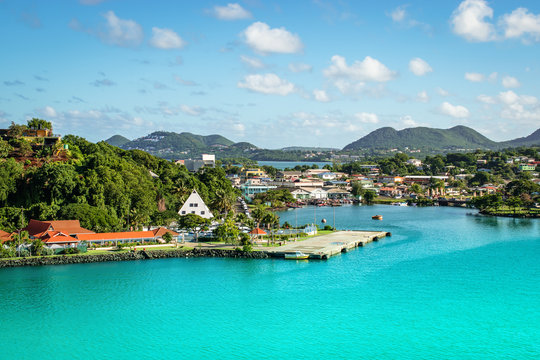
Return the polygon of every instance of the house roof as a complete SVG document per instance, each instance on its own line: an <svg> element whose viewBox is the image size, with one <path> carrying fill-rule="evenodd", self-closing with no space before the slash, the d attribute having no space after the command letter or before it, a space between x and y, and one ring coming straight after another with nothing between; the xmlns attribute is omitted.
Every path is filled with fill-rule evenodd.
<svg viewBox="0 0 540 360"><path fill-rule="evenodd" d="M139 231L135 232L125 232L103 233L81 234L76 235L79 240L94 241L124 240L131 239L139 239L154 238L154 231Z"/></svg>
<svg viewBox="0 0 540 360"><path fill-rule="evenodd" d="M165 233L169 233L173 236L177 236L180 234L176 232L171 230L164 227L160 227L151 231L154 233L154 237L162 237Z"/></svg>
<svg viewBox="0 0 540 360"><path fill-rule="evenodd" d="M0 243L3 243L7 241L11 240L12 233L10 233L0 230Z"/></svg>
<svg viewBox="0 0 540 360"><path fill-rule="evenodd" d="M47 244L54 243L68 243L79 242L79 240L73 237L63 233L59 231L47 231L45 235L42 237L42 241Z"/></svg>
<svg viewBox="0 0 540 360"><path fill-rule="evenodd" d="M266 235L267 233L263 230L259 228L256 228L251 231L250 230L250 234L255 235Z"/></svg>
<svg viewBox="0 0 540 360"><path fill-rule="evenodd" d="M81 227L79 220L70 220L48 221L42 221L31 219L26 227L22 229L28 231L29 235L35 237L40 237L44 236L47 231L58 231L62 232L66 234L90 234L95 233L90 230Z"/></svg>

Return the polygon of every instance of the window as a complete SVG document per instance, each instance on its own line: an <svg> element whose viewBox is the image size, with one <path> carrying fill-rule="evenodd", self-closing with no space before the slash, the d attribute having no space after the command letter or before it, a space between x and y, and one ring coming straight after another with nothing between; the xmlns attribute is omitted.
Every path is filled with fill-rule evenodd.
<svg viewBox="0 0 540 360"><path fill-rule="evenodd" d="M190 212L193 214L195 214L195 211Z"/></svg>
<svg viewBox="0 0 540 360"><path fill-rule="evenodd" d="M182 211L182 215L185 215L186 213L186 211Z"/></svg>
<svg viewBox="0 0 540 360"><path fill-rule="evenodd" d="M198 207L198 203L194 203L193 206L194 207Z"/></svg>
<svg viewBox="0 0 540 360"><path fill-rule="evenodd" d="M201 211L201 215L204 215L205 213L205 211Z"/></svg>

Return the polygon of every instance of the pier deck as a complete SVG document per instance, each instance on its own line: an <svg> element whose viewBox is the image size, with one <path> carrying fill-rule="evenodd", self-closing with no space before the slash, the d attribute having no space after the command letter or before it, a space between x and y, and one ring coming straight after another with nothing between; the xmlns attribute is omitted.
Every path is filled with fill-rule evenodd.
<svg viewBox="0 0 540 360"><path fill-rule="evenodd" d="M369 242L376 241L390 234L386 232L366 231L339 231L326 235L316 236L308 239L287 244L276 248L265 250L267 254L277 257L284 257L286 253L291 253L298 251L308 254L310 259L327 259L334 255L340 254L356 247L363 246Z"/></svg>

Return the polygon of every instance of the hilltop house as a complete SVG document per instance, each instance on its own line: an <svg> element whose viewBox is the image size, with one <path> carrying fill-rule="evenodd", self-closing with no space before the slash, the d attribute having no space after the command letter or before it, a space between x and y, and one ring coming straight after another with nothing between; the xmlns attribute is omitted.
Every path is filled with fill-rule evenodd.
<svg viewBox="0 0 540 360"><path fill-rule="evenodd" d="M213 218L213 215L196 190L193 190L192 192L179 211L179 215L195 214L207 219Z"/></svg>

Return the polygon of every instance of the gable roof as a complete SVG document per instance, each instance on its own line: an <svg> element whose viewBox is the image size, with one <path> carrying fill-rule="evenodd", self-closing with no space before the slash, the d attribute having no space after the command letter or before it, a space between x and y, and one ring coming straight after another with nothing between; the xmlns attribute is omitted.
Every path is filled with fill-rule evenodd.
<svg viewBox="0 0 540 360"><path fill-rule="evenodd" d="M0 230L0 243L5 243L3 242L10 241L11 239L12 233L10 233Z"/></svg>
<svg viewBox="0 0 540 360"><path fill-rule="evenodd" d="M62 232L58 231L47 231L45 235L42 237L42 241L47 244L54 243L75 243L79 242L79 240Z"/></svg>
<svg viewBox="0 0 540 360"><path fill-rule="evenodd" d="M91 234L95 232L81 227L79 220L69 220L47 221L42 221L31 219L26 227L22 229L28 231L29 235L35 237L41 238L48 231L58 231L62 232L66 234Z"/></svg>
<svg viewBox="0 0 540 360"><path fill-rule="evenodd" d="M160 227L151 231L154 233L154 237L162 237L165 233L169 233L173 236L177 236L180 234L176 232L171 230L164 227Z"/></svg>
<svg viewBox="0 0 540 360"><path fill-rule="evenodd" d="M251 231L250 230L250 234L255 235L266 235L267 233L263 230L259 228L256 228Z"/></svg>
<svg viewBox="0 0 540 360"><path fill-rule="evenodd" d="M178 212L178 214L182 215L182 211L185 211L185 214L193 213L202 217L208 219L213 217L213 215L201 197L195 189L194 189L184 203L181 208ZM197 204L197 207L190 207L190 204Z"/></svg>

